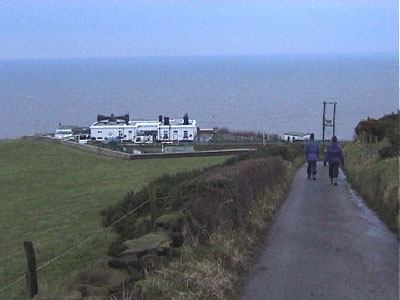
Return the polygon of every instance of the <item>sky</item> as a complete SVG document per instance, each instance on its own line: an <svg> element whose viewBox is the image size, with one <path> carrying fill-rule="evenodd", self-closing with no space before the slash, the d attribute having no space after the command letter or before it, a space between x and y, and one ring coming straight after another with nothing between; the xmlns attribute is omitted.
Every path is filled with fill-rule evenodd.
<svg viewBox="0 0 400 300"><path fill-rule="evenodd" d="M187 56L296 54L387 53L397 53L399 44L398 35L398 1L392 0L338 0L334 1L324 0L228 1L192 0L180 1L169 0L159 1L83 0L25 0L0 0L0 59L27 58L69 58L110 57L165 56Z"/></svg>

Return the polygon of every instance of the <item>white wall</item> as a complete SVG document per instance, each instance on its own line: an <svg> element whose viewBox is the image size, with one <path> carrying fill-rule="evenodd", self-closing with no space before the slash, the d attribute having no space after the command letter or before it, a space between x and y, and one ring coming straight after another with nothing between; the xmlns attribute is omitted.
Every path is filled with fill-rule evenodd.
<svg viewBox="0 0 400 300"><path fill-rule="evenodd" d="M145 124L137 123L133 125L119 124L121 125L107 125L99 124L101 125L94 124L90 127L91 137L97 140L103 140L108 138L121 136L124 141L134 141L136 137L139 133L139 131L157 131L157 141L172 141L176 140L181 141L192 141L196 140L197 136L197 128L194 120L193 124L187 125L161 125L158 123L149 123ZM163 139L164 131L168 132L167 133L167 139ZM187 138L185 138L185 131L187 131Z"/></svg>
<svg viewBox="0 0 400 300"><path fill-rule="evenodd" d="M284 141L288 141L288 137L290 142L291 142L295 140L296 141L303 141L304 139L305 138L295 135L286 135L285 133L284 137Z"/></svg>
<svg viewBox="0 0 400 300"><path fill-rule="evenodd" d="M176 140L181 141L193 141L196 139L197 133L197 128L192 125L173 125L169 126L163 125L161 126L160 127L160 135L159 140L164 141L164 131L166 131L167 132L168 140L172 141ZM187 138L185 138L185 131L187 131Z"/></svg>
<svg viewBox="0 0 400 300"><path fill-rule="evenodd" d="M97 140L102 140L108 138L116 137L125 135L124 134L124 127L123 125L117 126L119 125L113 126L109 126L106 125L102 126L91 126L90 129L91 134L91 138L95 138Z"/></svg>

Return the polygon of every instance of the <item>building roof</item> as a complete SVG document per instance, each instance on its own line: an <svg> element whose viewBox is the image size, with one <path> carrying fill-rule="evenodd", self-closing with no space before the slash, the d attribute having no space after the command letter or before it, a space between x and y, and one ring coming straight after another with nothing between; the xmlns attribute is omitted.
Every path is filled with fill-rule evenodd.
<svg viewBox="0 0 400 300"><path fill-rule="evenodd" d="M127 124L124 122L115 123L115 122L110 123L108 122L96 122L90 126L119 126L161 126L159 127L165 126L169 126L163 124L165 123L157 121L141 120L137 120L135 121L131 121ZM184 125L183 119L171 119L173 120L169 120L169 125L176 126L192 126L197 122L194 120L189 120L189 124L188 125Z"/></svg>

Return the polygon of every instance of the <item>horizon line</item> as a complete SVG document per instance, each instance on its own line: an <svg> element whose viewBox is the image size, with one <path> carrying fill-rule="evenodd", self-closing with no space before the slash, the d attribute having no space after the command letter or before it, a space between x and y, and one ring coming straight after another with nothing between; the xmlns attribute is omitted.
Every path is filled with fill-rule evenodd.
<svg viewBox="0 0 400 300"><path fill-rule="evenodd" d="M303 53L280 53L258 54L204 54L182 55L143 55L121 56L86 56L80 57L76 56L66 57L21 57L1 58L0 56L0 61L35 60L72 60L95 59L126 59L149 58L197 58L240 57L260 57L293 56L291 57L300 56L336 56L357 55L364 56L373 55L396 56L399 58L399 52L329 52L317 52L315 53L305 52Z"/></svg>

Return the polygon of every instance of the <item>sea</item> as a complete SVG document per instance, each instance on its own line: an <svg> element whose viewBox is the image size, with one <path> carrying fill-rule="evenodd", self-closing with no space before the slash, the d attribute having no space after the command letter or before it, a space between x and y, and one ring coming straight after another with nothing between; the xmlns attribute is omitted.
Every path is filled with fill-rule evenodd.
<svg viewBox="0 0 400 300"><path fill-rule="evenodd" d="M286 132L315 133L317 139L322 137L323 102L336 102L336 134L341 141L353 139L354 129L360 120L370 117L376 118L392 112L397 112L399 107L399 56L392 54L350 54L345 55L292 55L240 56L119 58L8 60L0 60L0 139L14 138L37 133L53 133L59 124L68 125L89 126L95 121L98 114L108 115L112 114L119 115L129 113L131 120L157 120L159 115L168 116L172 119L181 118L187 112L190 119L195 119L200 128L226 127L232 130L264 132L282 135ZM333 119L333 105L327 105L326 118ZM334 133L330 127L326 135Z"/></svg>

